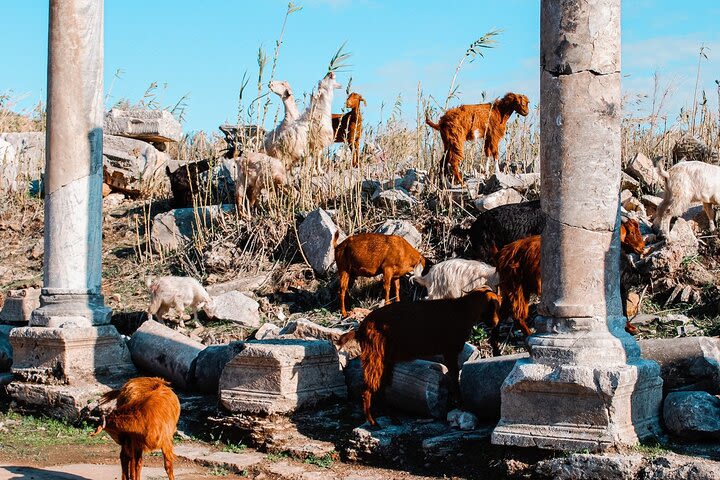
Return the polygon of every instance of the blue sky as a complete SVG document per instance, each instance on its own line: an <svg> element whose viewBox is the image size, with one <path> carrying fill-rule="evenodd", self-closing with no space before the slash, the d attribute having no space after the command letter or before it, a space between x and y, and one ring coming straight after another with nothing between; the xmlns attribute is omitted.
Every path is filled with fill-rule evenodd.
<svg viewBox="0 0 720 480"><path fill-rule="evenodd" d="M329 59L344 40L351 54L351 71L338 75L343 85L352 76L354 89L367 98L366 122L379 122L383 102L385 119L400 94L404 118L414 123L418 81L425 93L444 100L456 64L472 41L493 28L503 29L496 47L462 69L459 79L460 100L452 103L477 103L483 90L491 98L512 90L528 94L533 104L538 103L539 0L470 1L384 0L297 0L302 10L290 15L275 77L289 80L297 96L310 90L324 74ZM105 89L109 90L108 107L121 98L137 101L152 81L160 83L159 103L171 106L188 92L185 130L216 131L218 124L237 118L239 88L244 70L252 77L249 96L254 97L258 47L263 46L270 58L288 2L280 1L105 0ZM704 0L623 0L623 89L630 98L652 92L652 73L659 72L662 85L673 84L674 93L666 106L672 120L682 106L691 104L699 46L709 46L708 60L702 62L702 83L715 109L718 95L714 79L720 79L720 2ZM3 0L3 14L0 20L0 93L13 93L16 111L28 108L46 95L47 27L48 2L44 0ZM337 90L333 111L340 111L345 90ZM280 104L274 95L270 118ZM124 71L119 79L112 80L117 69ZM627 108L638 109L633 101Z"/></svg>

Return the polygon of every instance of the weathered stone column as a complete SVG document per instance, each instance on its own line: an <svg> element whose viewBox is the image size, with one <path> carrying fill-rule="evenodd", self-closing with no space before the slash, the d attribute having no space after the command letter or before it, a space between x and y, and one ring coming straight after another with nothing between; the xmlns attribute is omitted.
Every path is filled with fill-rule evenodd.
<svg viewBox="0 0 720 480"><path fill-rule="evenodd" d="M542 236L542 271L543 289L535 335L530 338L531 359L518 361L502 387L502 417L492 436L492 443L558 449L583 449L600 450L616 444L632 444L657 432L662 385L658 364L640 358L638 344L625 332L619 293L619 190L621 171L620 0L541 0L541 205L549 220Z"/></svg>
<svg viewBox="0 0 720 480"><path fill-rule="evenodd" d="M101 293L102 200L103 48L103 0L50 0L49 24L47 140L45 177L44 282L40 300L42 305L31 316L29 327L15 329L11 334L14 356L13 370L15 377L27 383L14 382L12 390L19 401L29 402L66 395L50 385L92 385L133 371L126 346L110 321L111 310L106 307ZM69 397L78 397L73 390Z"/></svg>

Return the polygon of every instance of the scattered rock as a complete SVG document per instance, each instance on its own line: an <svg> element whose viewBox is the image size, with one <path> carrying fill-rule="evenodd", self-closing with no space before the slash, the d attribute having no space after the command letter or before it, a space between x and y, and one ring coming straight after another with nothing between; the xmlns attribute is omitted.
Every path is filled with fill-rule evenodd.
<svg viewBox="0 0 720 480"><path fill-rule="evenodd" d="M674 434L687 439L700 440L720 439L720 398L703 391L670 392L665 399L663 407L663 418L666 427Z"/></svg>
<svg viewBox="0 0 720 480"><path fill-rule="evenodd" d="M661 339L643 339L638 341L643 357L657 362L660 366L664 392L680 389L704 390L712 394L720 394L720 339L707 337L682 337L684 338Z"/></svg>
<svg viewBox="0 0 720 480"><path fill-rule="evenodd" d="M388 189L390 190L377 191L372 195L371 200L374 204L382 208L391 209L408 209L414 206L418 201L410 195L407 191L401 188Z"/></svg>
<svg viewBox="0 0 720 480"><path fill-rule="evenodd" d="M662 201L662 197L651 195L642 195L640 199L646 209L647 214L653 217L657 209Z"/></svg>
<svg viewBox="0 0 720 480"><path fill-rule="evenodd" d="M621 183L621 190L624 191L626 190L632 194L638 192L640 188L640 182L624 172L622 172Z"/></svg>
<svg viewBox="0 0 720 480"><path fill-rule="evenodd" d="M697 161L708 162L711 158L711 149L700 139L691 135L690 133L686 133L674 144L672 151L672 156L674 163L682 160L691 161Z"/></svg>
<svg viewBox="0 0 720 480"><path fill-rule="evenodd" d="M245 293L251 293L257 290L270 279L270 273L265 274L260 274L252 276L242 276L226 282L213 284L206 287L207 292L212 296L217 296L234 290Z"/></svg>
<svg viewBox="0 0 720 480"><path fill-rule="evenodd" d="M40 307L40 299L41 289L37 288L26 288L24 289L12 290L8 291L7 295L0 314L0 323L19 325L27 324L33 311Z"/></svg>
<svg viewBox="0 0 720 480"><path fill-rule="evenodd" d="M421 171L414 169L408 169L405 173L402 178L396 180L394 184L396 188L401 188L406 191L411 195L416 196L423 192L427 176L426 172Z"/></svg>
<svg viewBox="0 0 720 480"><path fill-rule="evenodd" d="M160 376L170 381L176 386L183 389L187 389L193 386L195 363L199 353L203 350L205 346L172 329L152 320L144 322L132 336L128 344L133 363L140 369L152 374Z"/></svg>
<svg viewBox="0 0 720 480"><path fill-rule="evenodd" d="M321 209L316 209L308 214L298 228L298 234L301 247L306 258L310 265L316 273L323 276L335 270L334 257L333 239L335 232L339 230L325 210ZM345 237L342 233L338 239L338 244L343 241Z"/></svg>
<svg viewBox="0 0 720 480"><path fill-rule="evenodd" d="M19 174L19 160L14 146L8 142L0 138L0 191L7 192L13 192L17 191L19 186L18 182Z"/></svg>
<svg viewBox="0 0 720 480"><path fill-rule="evenodd" d="M413 247L417 249L422 241L422 237L419 231L414 227L410 221L406 220L386 220L375 232L387 235L397 235L402 237L410 243Z"/></svg>
<svg viewBox="0 0 720 480"><path fill-rule="evenodd" d="M286 326L280 330L279 335L283 337L307 340L326 340L332 343L336 341L345 331L337 328L324 327L306 319L299 319L289 322Z"/></svg>
<svg viewBox="0 0 720 480"><path fill-rule="evenodd" d="M103 200L103 209L111 209L119 206L123 203L125 199L125 195L121 193L108 193Z"/></svg>
<svg viewBox="0 0 720 480"><path fill-rule="evenodd" d="M228 344L213 345L207 347L198 353L194 373L194 387L199 391L211 393L218 393L219 381L222 372L228 362L244 349L245 344L241 341L236 341Z"/></svg>
<svg viewBox="0 0 720 480"><path fill-rule="evenodd" d="M660 182L661 178L658 173L652 160L639 151L629 162L626 170L630 175L644 184L650 186L652 186Z"/></svg>
<svg viewBox="0 0 720 480"><path fill-rule="evenodd" d="M216 309L214 317L219 320L229 321L243 326L256 327L260 326L259 303L239 292L233 290L212 298Z"/></svg>
<svg viewBox="0 0 720 480"><path fill-rule="evenodd" d="M148 142L179 142L182 137L182 126L169 111L165 110L136 109L124 110L113 108L104 116L104 135L114 135L139 139Z"/></svg>
<svg viewBox="0 0 720 480"><path fill-rule="evenodd" d="M552 480L588 480L592 479L615 480L628 480L639 478L638 474L642 467L643 459L640 454L622 455L607 455L573 454L566 457L559 457L539 462L535 467L535 473L538 478Z"/></svg>
<svg viewBox="0 0 720 480"><path fill-rule="evenodd" d="M380 182L376 180L363 180L361 183L361 193L363 198L370 199L383 188Z"/></svg>
<svg viewBox="0 0 720 480"><path fill-rule="evenodd" d="M475 207L481 212L503 205L513 203L521 203L524 199L523 195L511 188L503 189L487 195L482 196L475 200Z"/></svg>
<svg viewBox="0 0 720 480"><path fill-rule="evenodd" d="M148 143L130 138L106 134L103 135L104 181L113 189L133 196L137 196L144 192L161 186L164 179L164 168L170 158Z"/></svg>
<svg viewBox="0 0 720 480"><path fill-rule="evenodd" d="M448 432L449 428L445 422L408 421L395 425L388 417L380 417L376 419L378 424L377 428L370 427L367 423L353 430L345 453L350 461L355 461L366 458L380 458L397 462L406 456L404 449L410 441L419 443L426 438L431 438Z"/></svg>
<svg viewBox="0 0 720 480"><path fill-rule="evenodd" d="M0 139L5 141L12 145L14 151L18 169L17 176L21 178L26 178L29 180L39 180L44 169L45 161L45 146L46 136L45 132L12 132L10 133L0 133ZM0 162L2 158L0 155Z"/></svg>
<svg viewBox="0 0 720 480"><path fill-rule="evenodd" d="M313 406L323 401L333 398L347 398L347 390L335 347L327 341L281 340L262 341L245 343L245 348L226 365L220 379L220 403L231 412L266 415L274 413L289 414L299 409Z"/></svg>
<svg viewBox="0 0 720 480"><path fill-rule="evenodd" d="M506 355L479 359L465 363L462 370L460 380L460 390L464 408L468 409L483 419L496 419L500 417L501 393L500 388L518 360L529 358L527 353L512 355Z"/></svg>
<svg viewBox="0 0 720 480"><path fill-rule="evenodd" d="M422 450L426 460L431 461L446 461L455 457L462 456L469 447L480 448L480 444L486 442L491 436L494 426L468 431L453 431L423 440L422 445Z"/></svg>
<svg viewBox="0 0 720 480"><path fill-rule="evenodd" d="M177 209L158 214L153 219L151 237L151 241L154 251L174 251L192 241L198 228L198 222L202 225L208 225L223 215L234 211L234 205L216 205L208 207Z"/></svg>
<svg viewBox="0 0 720 480"><path fill-rule="evenodd" d="M519 193L524 193L531 189L538 190L540 186L540 173L507 174L498 172L492 175L485 184L484 193L489 194L506 189L512 189Z"/></svg>
<svg viewBox="0 0 720 480"><path fill-rule="evenodd" d="M269 322L265 322L267 323L262 324L258 330L254 334L254 340L264 340L275 339L279 336L281 329L280 327L276 325Z"/></svg>
<svg viewBox="0 0 720 480"><path fill-rule="evenodd" d="M478 420L476 416L469 412L457 409L450 411L447 415L447 421L451 427L466 431L476 429L478 424Z"/></svg>

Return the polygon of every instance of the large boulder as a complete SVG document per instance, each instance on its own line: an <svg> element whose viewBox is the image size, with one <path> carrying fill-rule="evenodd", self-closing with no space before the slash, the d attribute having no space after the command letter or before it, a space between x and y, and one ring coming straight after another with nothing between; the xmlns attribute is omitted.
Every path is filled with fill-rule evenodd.
<svg viewBox="0 0 720 480"><path fill-rule="evenodd" d="M113 189L129 195L136 196L149 190L164 187L165 181L164 169L169 159L168 155L159 151L152 145L140 140L107 134L103 136L104 182Z"/></svg>
<svg viewBox="0 0 720 480"><path fill-rule="evenodd" d="M626 168L626 172L644 184L649 186L653 186L660 183L661 178L652 160L639 151L628 163Z"/></svg>
<svg viewBox="0 0 720 480"><path fill-rule="evenodd" d="M223 215L234 211L235 206L226 204L206 207L177 209L157 214L152 220L151 243L154 251L172 251L182 247L193 240L197 233L199 228L205 228L211 223Z"/></svg>
<svg viewBox="0 0 720 480"><path fill-rule="evenodd" d="M330 217L323 209L316 209L308 214L298 228L298 234L301 247L305 257L315 272L320 275L326 275L335 269L334 260L333 236L339 230ZM345 238L341 233L338 239L338 244Z"/></svg>
<svg viewBox="0 0 720 480"><path fill-rule="evenodd" d="M709 162L712 157L712 150L700 139L688 133L678 139L678 140L673 147L672 152L672 157L674 162L678 162L682 160L691 161L696 161Z"/></svg>
<svg viewBox="0 0 720 480"><path fill-rule="evenodd" d="M671 392L665 399L663 407L663 417L665 425L670 432L684 438L694 440L720 440L720 398L705 392L691 391Z"/></svg>
<svg viewBox="0 0 720 480"><path fill-rule="evenodd" d="M269 340L249 343L224 368L219 382L220 402L230 412L266 415L275 413L288 414L333 398L346 399L347 390L335 347L328 341L284 340Z"/></svg>
<svg viewBox="0 0 720 480"><path fill-rule="evenodd" d="M379 207L391 210L395 210L410 209L419 202L403 188L395 188L381 191L377 191L372 195L371 200L373 203Z"/></svg>
<svg viewBox="0 0 720 480"><path fill-rule="evenodd" d="M473 360L464 364L460 375L460 390L464 408L471 411L483 419L496 419L500 418L501 394L501 387L508 375L512 370L519 359L528 358L527 353L512 355L507 355Z"/></svg>
<svg viewBox="0 0 720 480"><path fill-rule="evenodd" d="M170 381L176 386L183 389L192 388L195 372L196 359L205 346L166 326L152 320L144 322L132 336L128 344L132 360L136 367L148 373L162 377Z"/></svg>
<svg viewBox="0 0 720 480"><path fill-rule="evenodd" d="M488 194L505 189L513 189L520 193L524 193L530 190L538 190L540 186L540 173L507 174L499 172L492 175L485 184L484 193Z"/></svg>
<svg viewBox="0 0 720 480"><path fill-rule="evenodd" d="M661 248L647 255L643 262L655 278L673 272L679 268L682 262L686 257L696 255L698 251L698 241L689 223L682 218L678 218L673 225L667 236L665 245Z"/></svg>
<svg viewBox="0 0 720 480"><path fill-rule="evenodd" d="M712 394L720 394L720 339L712 337L680 337L682 338L654 339L642 339L638 341L643 357L656 362L660 365L664 391L668 392L673 390L682 389L704 390Z"/></svg>
<svg viewBox="0 0 720 480"><path fill-rule="evenodd" d="M258 327L260 324L259 303L253 299L248 297L241 293L233 290L222 294L213 298L215 308L214 317L219 320L230 321L248 327Z"/></svg>
<svg viewBox="0 0 720 480"><path fill-rule="evenodd" d="M105 114L104 125L104 132L108 135L114 135L139 139L148 142L179 142L182 137L182 126L168 110L137 109L125 110L114 108Z"/></svg>
<svg viewBox="0 0 720 480"><path fill-rule="evenodd" d="M406 220L386 220L375 232L387 235L395 235L403 237L412 246L417 249L422 241L422 236L418 230L414 227L410 221Z"/></svg>

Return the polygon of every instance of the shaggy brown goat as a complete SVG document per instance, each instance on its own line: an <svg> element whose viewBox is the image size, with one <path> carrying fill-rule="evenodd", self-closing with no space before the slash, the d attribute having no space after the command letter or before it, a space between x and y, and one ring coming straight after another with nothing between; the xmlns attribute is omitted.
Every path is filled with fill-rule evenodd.
<svg viewBox="0 0 720 480"><path fill-rule="evenodd" d="M342 317L347 317L345 298L347 292L352 286L357 277L372 277L383 273L384 293L385 304L390 302L391 283L394 282L396 300L400 299L400 277L413 271L417 276L426 266L427 262L425 258L403 238L399 236L374 233L363 233L349 237L338 245L339 232L335 232L333 243L340 282L339 293Z"/></svg>
<svg viewBox="0 0 720 480"><path fill-rule="evenodd" d="M116 407L107 417L103 416L103 423L90 436L96 436L104 429L117 444L121 446L120 459L122 471L122 480L140 480L142 468L142 453L161 449L163 455L165 470L170 480L174 480L173 465L175 458L173 450L173 440L180 414L180 404L178 398L169 386L168 382L160 378L150 377L139 377L130 380L119 390L110 391L102 396L100 405L116 399Z"/></svg>
<svg viewBox="0 0 720 480"><path fill-rule="evenodd" d="M426 114L426 123L431 127L440 132L443 143L444 151L443 160L441 164L442 171L446 174L452 174L459 184L464 185L459 166L464 156L464 142L484 138L484 153L487 158L491 157L498 161L499 149L499 143L505 134L507 122L513 112L526 116L529 112L529 99L524 95L512 93L507 93L504 97L491 103L464 105L448 110L440 119L438 123L433 123Z"/></svg>
<svg viewBox="0 0 720 480"><path fill-rule="evenodd" d="M511 313L516 324L527 337L532 334L526 323L529 315L529 299L532 294L540 296L542 292L541 271L541 235L534 235L506 245L499 253L497 261L497 271L500 277L499 290L502 296L502 318L507 318ZM626 252L630 251L640 254L644 253L645 245L639 230L639 224L634 220L628 220L621 224L620 233L622 250ZM626 315L626 287L621 284L621 296L623 307L623 314ZM636 333L637 329L627 319L625 329L630 334ZM493 347L493 354L497 356L500 352ZM498 332L491 332L491 339L496 336Z"/></svg>
<svg viewBox="0 0 720 480"><path fill-rule="evenodd" d="M444 356L444 361L452 381L452 392L456 400L458 393L458 357L471 333L474 325L484 322L491 328L498 324L499 298L489 287L471 292L462 298L392 303L372 312L365 318L356 330L351 330L340 337L335 344L340 348L354 338L360 343L364 385L362 396L364 413L371 426L377 424L371 413L371 397L388 381L395 363L440 354Z"/></svg>
<svg viewBox="0 0 720 480"><path fill-rule="evenodd" d="M335 143L348 143L352 154L352 165L356 168L359 164L359 143L362 132L362 115L360 109L360 102L367 105L366 101L360 94L353 92L348 97L346 101L346 107L351 110L344 114L332 114L332 127L335 134Z"/></svg>

